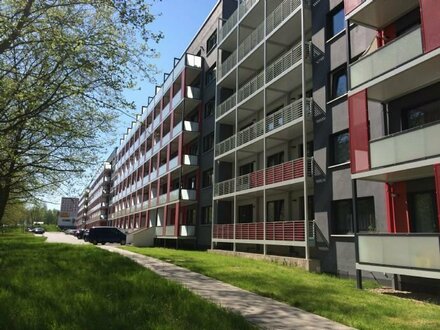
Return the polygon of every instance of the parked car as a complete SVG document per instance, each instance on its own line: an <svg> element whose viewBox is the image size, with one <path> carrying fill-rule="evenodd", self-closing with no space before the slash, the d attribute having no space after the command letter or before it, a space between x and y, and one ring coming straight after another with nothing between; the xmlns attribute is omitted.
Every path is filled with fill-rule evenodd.
<svg viewBox="0 0 440 330"><path fill-rule="evenodd" d="M43 234L45 233L45 229L41 227L37 227L35 228L31 231L35 234Z"/></svg>
<svg viewBox="0 0 440 330"><path fill-rule="evenodd" d="M79 239L83 239L84 235L85 229L78 229L77 231L76 229L75 236Z"/></svg>
<svg viewBox="0 0 440 330"><path fill-rule="evenodd" d="M76 231L76 229L67 229L66 231L65 229L65 234L72 235L74 235Z"/></svg>
<svg viewBox="0 0 440 330"><path fill-rule="evenodd" d="M87 240L95 245L99 243L103 244L108 243L119 243L122 245L126 245L126 234L117 228L113 227L94 227L89 230Z"/></svg>
<svg viewBox="0 0 440 330"><path fill-rule="evenodd" d="M85 229L83 234L83 238L86 243L88 241L89 229Z"/></svg>

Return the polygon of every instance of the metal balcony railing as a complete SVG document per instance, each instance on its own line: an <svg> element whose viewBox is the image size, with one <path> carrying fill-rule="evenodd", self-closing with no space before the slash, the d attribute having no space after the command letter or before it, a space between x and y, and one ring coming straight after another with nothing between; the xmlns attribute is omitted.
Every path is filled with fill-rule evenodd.
<svg viewBox="0 0 440 330"><path fill-rule="evenodd" d="M238 10L240 19L244 17L249 11L259 0L241 0L239 6Z"/></svg>
<svg viewBox="0 0 440 330"><path fill-rule="evenodd" d="M264 71L261 71L259 74L254 77L241 87L238 91L238 102L240 102L244 100L253 94L257 91L264 86Z"/></svg>
<svg viewBox="0 0 440 330"><path fill-rule="evenodd" d="M269 132L273 130L283 126L293 121L302 117L303 115L302 103L302 99L295 101L276 112L266 117L266 132ZM312 114L312 99L306 99L306 114L309 119Z"/></svg>
<svg viewBox="0 0 440 330"><path fill-rule="evenodd" d="M239 46L238 51L238 59L242 59L248 54L263 40L264 36L264 22L263 22L254 30L252 32Z"/></svg>
<svg viewBox="0 0 440 330"><path fill-rule="evenodd" d="M218 118L229 111L230 110L234 108L236 104L236 93L235 93L223 102L217 106L216 113L216 118Z"/></svg>
<svg viewBox="0 0 440 330"><path fill-rule="evenodd" d="M214 194L216 196L220 196L232 193L235 191L235 179L232 179L224 181L218 183L215 185Z"/></svg>
<svg viewBox="0 0 440 330"><path fill-rule="evenodd" d="M270 34L274 30L293 12L301 5L302 0L284 0L273 12L269 14L266 21L267 26L266 27L267 34Z"/></svg>
<svg viewBox="0 0 440 330"><path fill-rule="evenodd" d="M222 62L220 66L220 70L217 70L218 74L217 80L219 81L222 77L226 76L235 66L237 63L237 50L235 50L226 60Z"/></svg>
<svg viewBox="0 0 440 330"><path fill-rule="evenodd" d="M264 133L264 118L256 123L249 127L237 133L237 146L239 146L249 142L263 135Z"/></svg>
<svg viewBox="0 0 440 330"><path fill-rule="evenodd" d="M218 43L219 43L233 30L236 25L238 21L238 11L237 9L221 27L220 27L218 35Z"/></svg>
<svg viewBox="0 0 440 330"><path fill-rule="evenodd" d="M285 53L276 60L270 65L266 68L266 83L268 83L276 78L292 67L292 66L301 61L302 57L302 44L297 44L297 45Z"/></svg>
<svg viewBox="0 0 440 330"><path fill-rule="evenodd" d="M234 135L224 140L217 144L215 148L215 152L216 156L218 156L231 150L235 148L236 144L236 136Z"/></svg>
<svg viewBox="0 0 440 330"><path fill-rule="evenodd" d="M236 191L241 191L254 188L259 187L264 185L264 169L253 172L237 177L236 184Z"/></svg>

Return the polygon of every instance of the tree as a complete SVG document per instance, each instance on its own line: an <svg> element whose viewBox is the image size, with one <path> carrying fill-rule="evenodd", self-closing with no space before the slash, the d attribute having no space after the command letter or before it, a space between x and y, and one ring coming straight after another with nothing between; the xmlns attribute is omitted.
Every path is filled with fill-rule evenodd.
<svg viewBox="0 0 440 330"><path fill-rule="evenodd" d="M123 90L134 86L134 81L140 76L151 80L155 70L148 60L158 55L149 44L158 42L163 35L149 31L149 24L156 18L151 12L151 4L141 0L3 0L0 6L0 225L7 205L16 201L28 201L46 192L53 191L61 185L67 185L72 178L96 161L105 144L109 141L109 134L121 109L133 109L133 104L124 99Z"/></svg>

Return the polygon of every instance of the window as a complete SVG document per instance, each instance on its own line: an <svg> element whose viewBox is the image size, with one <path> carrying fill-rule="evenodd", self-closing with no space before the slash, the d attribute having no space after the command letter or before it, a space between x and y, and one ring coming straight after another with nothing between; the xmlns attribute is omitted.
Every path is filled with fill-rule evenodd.
<svg viewBox="0 0 440 330"><path fill-rule="evenodd" d="M209 85L210 84L214 81L215 81L216 77L216 64L215 64L210 68L209 68L205 75L205 85Z"/></svg>
<svg viewBox="0 0 440 330"><path fill-rule="evenodd" d="M348 90L348 85L346 67L344 64L344 66L337 69L330 73L330 99L334 99L341 96L346 94Z"/></svg>
<svg viewBox="0 0 440 330"><path fill-rule="evenodd" d="M202 179L202 186L203 188L207 187L212 186L212 182L213 170L212 168L209 169L203 172Z"/></svg>
<svg viewBox="0 0 440 330"><path fill-rule="evenodd" d="M187 183L187 189L196 189L196 176L194 175L189 177L188 176Z"/></svg>
<svg viewBox="0 0 440 330"><path fill-rule="evenodd" d="M206 49L207 54L210 54L213 49L214 49L217 44L217 30L215 30L208 39L206 45Z"/></svg>
<svg viewBox="0 0 440 330"><path fill-rule="evenodd" d="M239 174L240 176L248 174L254 171L254 162L249 162L251 163L248 163L239 167Z"/></svg>
<svg viewBox="0 0 440 330"><path fill-rule="evenodd" d="M409 129L440 120L440 111L437 110L440 108L440 99L421 105L417 106L416 108L408 109L403 113L405 113L404 118L404 128Z"/></svg>
<svg viewBox="0 0 440 330"><path fill-rule="evenodd" d="M213 115L215 110L215 103L214 98L210 100L205 104L204 113L204 118L207 118Z"/></svg>
<svg viewBox="0 0 440 330"><path fill-rule="evenodd" d="M354 232L352 199L348 199L346 200L334 201L332 206L333 216L333 233L342 235L351 234ZM374 197L368 197L364 198L359 198L357 203L358 219L359 232L371 231L375 231L375 222L374 201Z"/></svg>
<svg viewBox="0 0 440 330"><path fill-rule="evenodd" d="M267 202L267 221L281 221L285 220L284 217L284 200L275 200L277 201L273 201Z"/></svg>
<svg viewBox="0 0 440 330"><path fill-rule="evenodd" d="M253 222L253 205L251 204L247 204L249 205L243 205L238 207L238 222L241 223L248 223Z"/></svg>
<svg viewBox="0 0 440 330"><path fill-rule="evenodd" d="M202 211L201 224L211 224L212 222L212 206L208 206L206 207L202 207Z"/></svg>
<svg viewBox="0 0 440 330"><path fill-rule="evenodd" d="M267 158L267 167L275 166L276 165L280 164L284 162L284 152L281 152L277 153L268 157Z"/></svg>
<svg viewBox="0 0 440 330"><path fill-rule="evenodd" d="M345 29L345 17L344 10L343 6L338 6L338 7L331 11L328 16L327 21L327 39L329 39L336 35Z"/></svg>
<svg viewBox="0 0 440 330"><path fill-rule="evenodd" d="M214 140L214 134L213 132L203 137L203 152L206 152L212 149L213 148Z"/></svg>
<svg viewBox="0 0 440 330"><path fill-rule="evenodd" d="M332 155L332 163L333 165L340 164L347 162L350 160L349 140L349 133L347 130L333 135L332 138L332 143L331 147Z"/></svg>
<svg viewBox="0 0 440 330"><path fill-rule="evenodd" d="M187 210L187 214L186 225L194 225L196 224L197 210L195 208L191 208Z"/></svg>

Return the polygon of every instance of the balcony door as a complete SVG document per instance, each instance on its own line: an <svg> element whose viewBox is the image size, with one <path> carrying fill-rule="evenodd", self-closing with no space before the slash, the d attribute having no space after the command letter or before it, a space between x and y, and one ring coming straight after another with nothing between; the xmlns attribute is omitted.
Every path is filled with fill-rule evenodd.
<svg viewBox="0 0 440 330"><path fill-rule="evenodd" d="M409 200L409 204L411 215L411 231L418 233L430 233L439 231L438 224L437 213L437 209L435 195L435 191L428 191L426 192L419 192L411 194Z"/></svg>

